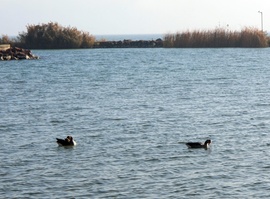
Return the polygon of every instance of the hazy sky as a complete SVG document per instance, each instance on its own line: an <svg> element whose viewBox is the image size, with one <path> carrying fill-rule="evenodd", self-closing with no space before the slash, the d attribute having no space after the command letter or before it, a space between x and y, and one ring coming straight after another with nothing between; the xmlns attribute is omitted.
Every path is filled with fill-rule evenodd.
<svg viewBox="0 0 270 199"><path fill-rule="evenodd" d="M252 27L261 28L261 16L258 12L259 10L263 12L264 26L264 30L270 31L270 0L0 0L0 12L2 16L0 31L0 35L4 34L16 36L19 32L26 31L26 25L52 22L57 22L62 25L76 27L80 30L87 31L94 35L117 34L158 34L173 33L177 31L192 30L199 30L212 29L218 27L227 27L232 30L239 30L245 27Z"/></svg>

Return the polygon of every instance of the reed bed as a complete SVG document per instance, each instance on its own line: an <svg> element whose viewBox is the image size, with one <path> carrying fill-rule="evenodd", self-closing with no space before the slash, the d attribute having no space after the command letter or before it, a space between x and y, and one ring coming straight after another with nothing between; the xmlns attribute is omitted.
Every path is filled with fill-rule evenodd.
<svg viewBox="0 0 270 199"><path fill-rule="evenodd" d="M26 26L27 30L28 31L20 33L16 38L10 38L6 35L0 36L0 44L10 44L14 46L25 48L38 49L56 49L79 48L92 48L96 38L87 32L81 31L74 27L64 27L57 23L50 22L46 24L30 25Z"/></svg>
<svg viewBox="0 0 270 199"><path fill-rule="evenodd" d="M199 30L192 31L178 32L175 34L166 34L164 37L163 47L168 48L222 48L227 47L231 48L236 47L250 48L254 48L269 47L269 37L263 32L255 28L245 28L240 31L232 31L225 29L221 28L217 28L217 29L205 31L197 31Z"/></svg>

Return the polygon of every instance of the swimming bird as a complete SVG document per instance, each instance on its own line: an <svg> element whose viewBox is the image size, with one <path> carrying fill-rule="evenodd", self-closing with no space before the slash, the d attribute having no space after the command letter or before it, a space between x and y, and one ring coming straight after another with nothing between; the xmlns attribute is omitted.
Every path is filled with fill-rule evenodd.
<svg viewBox="0 0 270 199"><path fill-rule="evenodd" d="M59 146L75 146L76 144L76 143L72 136L67 136L67 138L63 139L56 138L57 142Z"/></svg>
<svg viewBox="0 0 270 199"><path fill-rule="evenodd" d="M187 148L201 148L208 149L210 144L211 144L212 141L210 140L206 140L204 143L204 144L200 142L189 142L185 144L189 147Z"/></svg>

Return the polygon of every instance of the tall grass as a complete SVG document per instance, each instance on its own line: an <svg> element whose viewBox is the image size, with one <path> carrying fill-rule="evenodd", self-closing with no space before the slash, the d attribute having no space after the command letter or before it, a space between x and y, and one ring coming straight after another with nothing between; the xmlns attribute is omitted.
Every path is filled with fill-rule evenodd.
<svg viewBox="0 0 270 199"><path fill-rule="evenodd" d="M234 47L243 47L250 48L269 47L269 39L265 33L255 28L245 28L240 31L232 31L221 28L217 28L217 29L205 31L196 31L198 30L192 31L178 32L175 34L165 34L164 39L163 45L167 48L213 48Z"/></svg>
<svg viewBox="0 0 270 199"><path fill-rule="evenodd" d="M8 44L12 45L12 46L17 44L19 42L17 38L12 38L7 35L2 35L2 37L0 37L0 44Z"/></svg>
<svg viewBox="0 0 270 199"><path fill-rule="evenodd" d="M46 24L30 25L27 26L27 32L22 32L24 33L19 34L18 39L23 47L34 49L55 49L76 48L90 48L94 46L95 38L87 32L80 31L73 27L64 27L56 23L51 22Z"/></svg>

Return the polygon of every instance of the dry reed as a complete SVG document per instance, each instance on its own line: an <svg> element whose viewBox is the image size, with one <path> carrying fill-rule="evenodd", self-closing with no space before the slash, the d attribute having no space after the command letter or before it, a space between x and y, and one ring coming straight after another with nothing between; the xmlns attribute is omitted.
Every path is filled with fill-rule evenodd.
<svg viewBox="0 0 270 199"><path fill-rule="evenodd" d="M269 37L263 32L255 28L245 28L240 31L232 31L221 28L217 28L217 29L205 31L197 31L199 30L192 31L178 32L175 34L166 34L164 37L164 41L163 46L166 48L214 48L235 47L256 48L265 47L269 47Z"/></svg>

